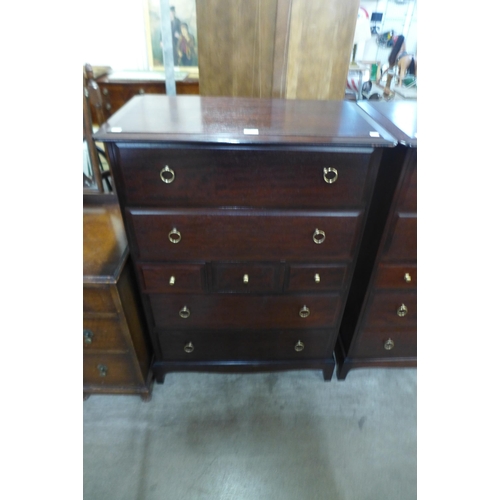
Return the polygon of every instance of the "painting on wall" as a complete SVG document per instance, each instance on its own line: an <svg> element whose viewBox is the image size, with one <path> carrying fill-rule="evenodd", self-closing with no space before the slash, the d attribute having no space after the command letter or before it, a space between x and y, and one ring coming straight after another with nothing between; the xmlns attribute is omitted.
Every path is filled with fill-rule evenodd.
<svg viewBox="0 0 500 500"><path fill-rule="evenodd" d="M188 73L190 77L197 77L198 73L197 21L196 16L196 0L170 0L170 10L169 15L171 24L174 65L177 70ZM145 13L149 68L153 70L163 70L163 48L161 26L161 15L160 0L145 0Z"/></svg>

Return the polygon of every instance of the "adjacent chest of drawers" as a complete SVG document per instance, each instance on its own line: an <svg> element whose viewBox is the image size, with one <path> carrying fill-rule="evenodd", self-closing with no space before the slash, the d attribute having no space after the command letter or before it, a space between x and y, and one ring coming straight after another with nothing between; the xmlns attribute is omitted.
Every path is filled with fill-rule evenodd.
<svg viewBox="0 0 500 500"><path fill-rule="evenodd" d="M152 356L141 305L140 304L121 215L116 199L111 196L88 196L83 209L83 390L85 400L91 393L104 394L138 394L146 401L150 400L152 377L151 364Z"/></svg>
<svg viewBox="0 0 500 500"><path fill-rule="evenodd" d="M338 379L344 379L351 368L380 366L389 367L416 366L417 356L417 153L416 126L416 102L403 102L373 103L364 102L360 105L368 114L398 139L399 144L396 148L384 151L379 176L368 222L374 229L365 233L359 262L357 266L336 349Z"/></svg>
<svg viewBox="0 0 500 500"><path fill-rule="evenodd" d="M107 143L112 161L112 169L155 354L154 373L160 383L167 372L184 370L241 371L299 369L322 369L325 380L331 379L335 365L333 353L383 149L395 144L394 138L352 103L228 98L145 96L134 98L103 126L95 137Z"/></svg>

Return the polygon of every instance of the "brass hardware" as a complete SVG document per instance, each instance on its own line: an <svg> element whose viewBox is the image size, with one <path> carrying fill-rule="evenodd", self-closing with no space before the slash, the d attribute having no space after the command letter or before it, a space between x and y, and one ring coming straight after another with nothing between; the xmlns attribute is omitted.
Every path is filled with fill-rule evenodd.
<svg viewBox="0 0 500 500"><path fill-rule="evenodd" d="M190 342L184 346L184 351L187 353L192 353L194 350L194 344L193 346L192 342Z"/></svg>
<svg viewBox="0 0 500 500"><path fill-rule="evenodd" d="M169 282L169 283L172 287L175 283L175 277L173 276L171 276Z"/></svg>
<svg viewBox="0 0 500 500"><path fill-rule="evenodd" d="M304 343L299 340L295 345L294 348L296 352L300 352L305 348Z"/></svg>
<svg viewBox="0 0 500 500"><path fill-rule="evenodd" d="M145 94L145 90L142 88L139 89L139 94L141 95Z"/></svg>
<svg viewBox="0 0 500 500"><path fill-rule="evenodd" d="M109 110L111 110L112 107L110 103L107 103L106 105L106 109Z"/></svg>
<svg viewBox="0 0 500 500"><path fill-rule="evenodd" d="M389 338L389 339L385 341L384 346L384 347L386 350L390 350L394 348L394 344L395 345L393 340Z"/></svg>
<svg viewBox="0 0 500 500"><path fill-rule="evenodd" d="M305 318L306 318L310 315L310 311L308 307L304 305L300 310L299 313L300 317Z"/></svg>
<svg viewBox="0 0 500 500"><path fill-rule="evenodd" d="M405 304L400 304L402 305L398 307L397 312L398 316L403 317L408 313L408 309Z"/></svg>
<svg viewBox="0 0 500 500"><path fill-rule="evenodd" d="M320 276L317 272L314 277L314 279L316 283L320 283Z"/></svg>
<svg viewBox="0 0 500 500"><path fill-rule="evenodd" d="M190 315L190 311L187 306L184 306L179 312L180 317L184 319L187 319Z"/></svg>
<svg viewBox="0 0 500 500"><path fill-rule="evenodd" d="M179 243L181 240L181 233L175 228L174 228L169 232L168 236L170 241L171 242L175 244Z"/></svg>
<svg viewBox="0 0 500 500"><path fill-rule="evenodd" d="M243 282L244 284L248 284L249 280L249 278L248 274L244 274L243 278Z"/></svg>
<svg viewBox="0 0 500 500"><path fill-rule="evenodd" d="M88 330L83 330L84 343L87 344L91 344L94 335L92 331Z"/></svg>
<svg viewBox="0 0 500 500"><path fill-rule="evenodd" d="M410 283L411 281L411 275L409 273L405 273L404 277L404 281L407 283Z"/></svg>
<svg viewBox="0 0 500 500"><path fill-rule="evenodd" d="M108 95L109 92L107 88L104 88L102 92L104 96L105 95Z"/></svg>
<svg viewBox="0 0 500 500"><path fill-rule="evenodd" d="M326 182L330 184L334 183L337 180L338 176L338 172L335 168L331 167L327 168L324 168L323 176L325 181ZM330 173L333 173L333 176L329 176Z"/></svg>
<svg viewBox="0 0 500 500"><path fill-rule="evenodd" d="M320 244L324 242L326 238L326 236L325 232L316 228L313 235L313 240L316 244Z"/></svg>
<svg viewBox="0 0 500 500"><path fill-rule="evenodd" d="M108 368L106 365L102 365L100 364L96 366L99 371L99 373L101 377L105 377L107 374Z"/></svg>
<svg viewBox="0 0 500 500"><path fill-rule="evenodd" d="M175 177L175 172L167 165L161 170L160 174L161 180L165 183L171 183L174 181ZM167 173L167 175L166 176L163 174Z"/></svg>

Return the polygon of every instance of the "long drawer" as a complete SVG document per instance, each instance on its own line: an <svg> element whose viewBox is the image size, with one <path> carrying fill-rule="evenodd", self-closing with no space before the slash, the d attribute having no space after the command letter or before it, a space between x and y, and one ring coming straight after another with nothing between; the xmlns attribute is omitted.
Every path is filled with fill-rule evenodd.
<svg viewBox="0 0 500 500"><path fill-rule="evenodd" d="M158 336L164 360L194 361L199 360L272 360L285 359L292 360L296 359L325 357L331 333L329 329L306 331L296 330L282 331L252 331L244 332L218 331L214 332L201 330L185 331L159 332Z"/></svg>
<svg viewBox="0 0 500 500"><path fill-rule="evenodd" d="M402 260L417 260L417 218L416 214L400 213L396 215L391 235L387 240L382 258L383 261Z"/></svg>
<svg viewBox="0 0 500 500"><path fill-rule="evenodd" d="M257 296L240 294L236 295L215 294L211 295L159 295L153 294L149 296L156 328L190 328L251 329L312 328L332 327L339 317L340 295L334 294L270 295Z"/></svg>
<svg viewBox="0 0 500 500"><path fill-rule="evenodd" d="M365 328L383 328L388 326L399 327L417 326L417 292L406 292L400 291L396 292L376 291L373 294L373 298L367 312Z"/></svg>
<svg viewBox="0 0 500 500"><path fill-rule="evenodd" d="M121 351L125 352L129 350L122 329L124 328L118 315L113 318L95 318L83 316L83 344L84 352L103 350Z"/></svg>
<svg viewBox="0 0 500 500"><path fill-rule="evenodd" d="M384 358L413 357L417 357L417 332L416 328L407 328L395 329L384 328L375 330L365 330L359 336L356 344L351 351L353 357L366 358Z"/></svg>
<svg viewBox="0 0 500 500"><path fill-rule="evenodd" d="M362 212L295 211L233 210L202 210L196 209L174 210L151 210L129 209L126 215L134 229L135 243L139 260L246 260L250 261L283 260L302 260L305 256L310 261L350 260L353 256L358 233L361 228Z"/></svg>
<svg viewBox="0 0 500 500"><path fill-rule="evenodd" d="M159 147L149 148L121 145L117 147L127 205L172 207L176 206L209 207L232 206L262 206L276 208L302 207L306 208L357 207L365 200L370 158L369 154L307 152L303 151L286 151L230 149L177 148Z"/></svg>
<svg viewBox="0 0 500 500"><path fill-rule="evenodd" d="M85 353L83 359L83 379L84 387L89 386L110 387L135 385L140 386L144 384L133 362L132 356L125 354Z"/></svg>

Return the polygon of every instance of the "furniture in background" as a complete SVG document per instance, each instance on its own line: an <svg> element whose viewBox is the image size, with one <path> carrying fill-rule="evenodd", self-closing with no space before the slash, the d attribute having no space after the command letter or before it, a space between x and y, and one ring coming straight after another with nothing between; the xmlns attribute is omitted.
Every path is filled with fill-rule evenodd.
<svg viewBox="0 0 500 500"><path fill-rule="evenodd" d="M412 367L417 365L417 140L417 103L413 101L375 102L362 101L357 104L373 119L391 133L400 142L396 148L384 151L365 233L335 351L337 363L337 378L344 379L351 368L362 367Z"/></svg>
<svg viewBox="0 0 500 500"><path fill-rule="evenodd" d="M116 197L110 194L84 196L83 219L83 392L85 400L91 394L139 394L144 401L150 400L152 391L151 351L143 314L140 304L121 215Z"/></svg>
<svg viewBox="0 0 500 500"><path fill-rule="evenodd" d="M334 370L333 352L361 240L383 149L395 146L396 140L353 103L342 101L309 101L183 96L173 97L145 95L133 98L94 135L108 146L115 183L155 355L154 372L157 381L162 382L167 371L243 371L301 369L322 369L325 380L330 380Z"/></svg>

